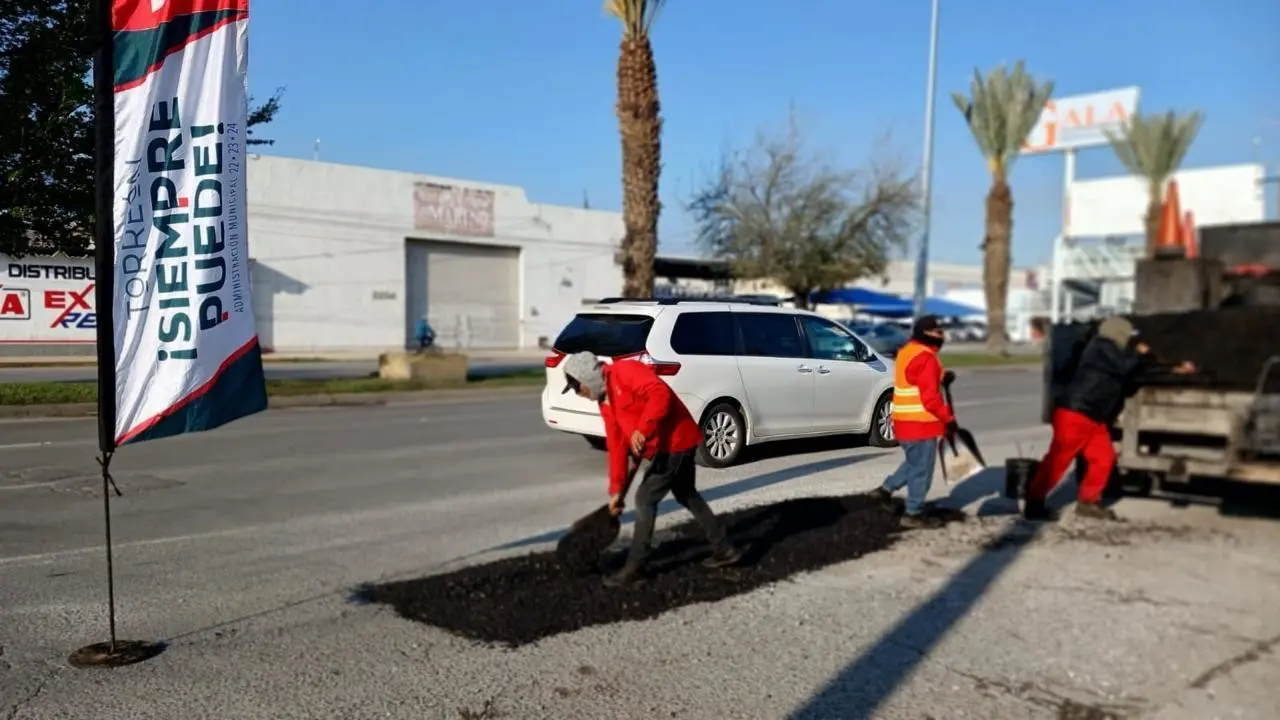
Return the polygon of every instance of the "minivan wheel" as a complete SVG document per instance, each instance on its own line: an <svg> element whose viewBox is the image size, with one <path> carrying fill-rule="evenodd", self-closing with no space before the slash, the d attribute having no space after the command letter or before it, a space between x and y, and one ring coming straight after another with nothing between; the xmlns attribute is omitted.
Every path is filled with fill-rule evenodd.
<svg viewBox="0 0 1280 720"><path fill-rule="evenodd" d="M697 458L700 464L713 468L722 468L730 466L736 462L745 444L745 424L741 414L733 404L726 402L719 402L708 409L704 415L701 426L705 441L698 447Z"/></svg>
<svg viewBox="0 0 1280 720"><path fill-rule="evenodd" d="M892 415L892 393L885 393L877 403L873 414L871 427L869 435L869 445L876 447L892 447L896 445L896 438L894 433Z"/></svg>
<svg viewBox="0 0 1280 720"><path fill-rule="evenodd" d="M583 437L592 448L596 450L603 451L607 449L607 442L605 438L588 435L584 435Z"/></svg>

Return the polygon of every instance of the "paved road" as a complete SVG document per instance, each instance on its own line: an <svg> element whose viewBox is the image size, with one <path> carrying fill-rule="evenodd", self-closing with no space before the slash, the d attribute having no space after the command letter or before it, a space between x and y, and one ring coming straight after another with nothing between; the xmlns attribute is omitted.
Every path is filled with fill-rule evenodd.
<svg viewBox="0 0 1280 720"><path fill-rule="evenodd" d="M515 653L495 654L346 601L356 583L425 572L505 544L539 540L603 499L602 457L579 439L546 430L533 393L518 399L422 403L387 407L270 411L219 430L124 448L115 464L124 497L113 500L120 627L124 637L168 640L167 653L143 665L105 675L68 670L59 660L71 649L104 637L101 507L93 474L93 423L79 420L0 422L0 716L11 719L116 717L161 718L455 718L495 697L506 717L779 717L813 697L844 661L866 648L955 569L958 556L933 547L920 560L886 559L873 562L836 596L807 583L677 614L658 621L587 631ZM897 462L896 453L845 445L821 448L788 445L737 468L700 474L715 505L772 498L780 494L869 488ZM1014 370L965 373L957 387L958 414L998 458L1045 439L1037 421L1038 375ZM985 703L975 689L957 693L950 675L911 692L907 710L882 717L943 717L953 702L978 702L977 718L1046 718L1042 709L1015 700ZM1017 642L997 623L964 646L1010 673L1050 667L1027 656L1019 642L1043 652L1048 637L1034 632ZM899 648L897 659L874 658L881 672L930 653ZM1250 615L1237 633L1251 637L1273 630L1274 623ZM1050 619L1061 608L1050 594L1036 600ZM1000 617L1026 618L1030 612L1018 606ZM1087 601L1073 596L1070 603L1094 613ZM944 668L961 664L942 649ZM1200 578L1193 585L1205 593L1215 585ZM1237 562L1256 562L1236 547ZM784 661L759 660L783 651ZM1050 579L1069 582L1060 568ZM1116 632L1101 618L1099 632Z"/></svg>
<svg viewBox="0 0 1280 720"><path fill-rule="evenodd" d="M341 361L268 363L264 365L268 379L338 379L367 377L378 371L377 361ZM42 367L0 368L0 383L11 382L65 382L88 381L96 379L96 369L92 366L72 367ZM471 362L471 375L480 377L540 368L542 362L526 361L513 362L509 361L480 360Z"/></svg>

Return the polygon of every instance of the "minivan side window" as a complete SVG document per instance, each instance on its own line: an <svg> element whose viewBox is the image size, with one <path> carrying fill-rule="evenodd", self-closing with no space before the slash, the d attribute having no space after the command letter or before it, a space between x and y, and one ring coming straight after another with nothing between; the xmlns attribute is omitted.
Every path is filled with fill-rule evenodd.
<svg viewBox="0 0 1280 720"><path fill-rule="evenodd" d="M871 358L871 354L862 342L835 323L814 316L801 316L800 320L804 330L811 357L822 360L854 361L852 362L866 361Z"/></svg>
<svg viewBox="0 0 1280 720"><path fill-rule="evenodd" d="M730 356L736 355L737 341L737 331L730 312L684 312L678 316L673 327L670 341L672 349L679 355Z"/></svg>
<svg viewBox="0 0 1280 720"><path fill-rule="evenodd" d="M736 312L732 314L736 320L741 333L743 345L743 355L750 356L784 358L803 358L807 355L803 340L793 315L782 313L764 313Z"/></svg>

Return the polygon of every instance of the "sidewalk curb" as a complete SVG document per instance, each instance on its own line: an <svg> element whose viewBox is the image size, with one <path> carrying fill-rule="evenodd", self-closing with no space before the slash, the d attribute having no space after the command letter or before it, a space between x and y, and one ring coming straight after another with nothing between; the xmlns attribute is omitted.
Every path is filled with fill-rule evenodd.
<svg viewBox="0 0 1280 720"><path fill-rule="evenodd" d="M957 368L956 373L973 371L980 372L1014 371L1021 372L1042 372L1043 368L1042 363L1014 363L1010 364L998 364L982 366L973 366Z"/></svg>
<svg viewBox="0 0 1280 720"><path fill-rule="evenodd" d="M358 393L282 396L269 397L268 409L335 407L370 407L400 404L446 403L461 400L473 401L496 400L524 395L535 396L543 389L538 384L503 388L453 389L377 393ZM97 417L97 405L90 403L68 403L64 404L41 404L0 406L0 419L43 418L80 418Z"/></svg>

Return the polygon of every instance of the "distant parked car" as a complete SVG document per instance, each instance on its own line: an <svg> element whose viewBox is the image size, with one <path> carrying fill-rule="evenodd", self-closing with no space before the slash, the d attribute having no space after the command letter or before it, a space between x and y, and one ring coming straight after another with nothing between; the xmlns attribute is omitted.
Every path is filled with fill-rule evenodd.
<svg viewBox="0 0 1280 720"><path fill-rule="evenodd" d="M896 325L885 323L847 322L841 324L865 341L880 355L891 358L895 357L900 350L909 340L909 335Z"/></svg>

